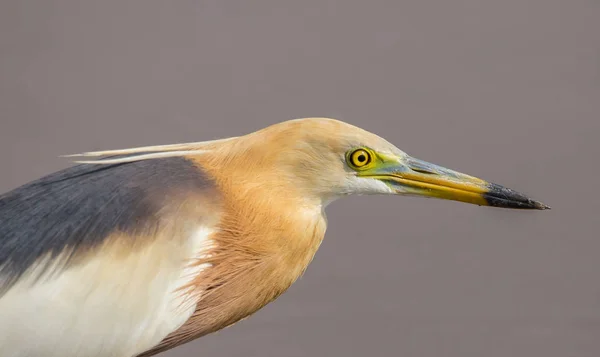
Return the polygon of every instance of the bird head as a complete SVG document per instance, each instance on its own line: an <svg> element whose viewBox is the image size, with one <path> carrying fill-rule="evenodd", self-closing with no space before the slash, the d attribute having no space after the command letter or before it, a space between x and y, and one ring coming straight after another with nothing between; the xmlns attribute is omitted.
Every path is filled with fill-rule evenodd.
<svg viewBox="0 0 600 357"><path fill-rule="evenodd" d="M360 128L334 119L322 118L308 118L287 121L266 128L252 134L252 143L265 143L261 145L252 145L255 150L253 157L267 158L277 179L291 184L302 191L304 195L317 197L323 202L327 203L345 195L362 194L409 195L458 201L483 206L490 206L517 209L548 209L549 207L518 192L494 183L412 157L381 137Z"/></svg>

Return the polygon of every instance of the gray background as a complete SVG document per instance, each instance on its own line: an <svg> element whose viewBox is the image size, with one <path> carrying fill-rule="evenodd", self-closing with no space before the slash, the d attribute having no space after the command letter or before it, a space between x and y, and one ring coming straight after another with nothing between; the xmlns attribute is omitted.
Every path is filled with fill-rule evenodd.
<svg viewBox="0 0 600 357"><path fill-rule="evenodd" d="M282 297L246 321L164 354L168 356L252 357L263 356L592 357L600 356L600 238L597 232L600 113L600 2L589 0L555 0L237 1L94 1L4 0L0 1L0 190L5 191L70 164L58 155L94 150L203 140L240 135L286 119L313 116L335 117L380 134L411 155L519 189L554 207L546 212L505 211L445 201L392 197L351 197L328 208L330 226L324 243L305 276Z"/></svg>

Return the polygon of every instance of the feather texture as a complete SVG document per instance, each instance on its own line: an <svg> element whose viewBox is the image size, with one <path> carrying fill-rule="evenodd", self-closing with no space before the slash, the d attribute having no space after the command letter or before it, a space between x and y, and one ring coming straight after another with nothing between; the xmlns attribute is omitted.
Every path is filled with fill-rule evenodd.
<svg viewBox="0 0 600 357"><path fill-rule="evenodd" d="M0 349L3 357L58 356L114 357L132 356L155 345L185 322L193 312L201 292L190 288L190 281L200 278L201 272L209 268L210 264L195 264L196 259L209 255L214 246L214 228L220 217L220 196L211 179L190 160L179 157L105 165L78 165L45 177L0 196Z"/></svg>
<svg viewBox="0 0 600 357"><path fill-rule="evenodd" d="M3 357L47 356L126 357L148 357L228 326L252 314L282 294L303 274L321 244L327 225L324 209L327 204L357 187L382 190L380 186L354 182L344 163L344 151L359 145L376 146L383 150L395 150L389 143L370 133L336 120L316 118L287 121L240 137L204 142L84 153L80 156L98 158L48 176L0 196L0 349Z"/></svg>
<svg viewBox="0 0 600 357"><path fill-rule="evenodd" d="M132 239L129 235L114 234L110 238L111 244L106 244L92 257L63 271L53 279L34 282L26 274L9 291L0 298L0 347L2 357L131 357L154 346L185 323L195 310L196 300L188 300L188 292L184 289L192 279L200 279L204 270L211 268L207 265L193 265L195 258L211 240L214 230L210 225L197 226L195 234L174 238L161 235L149 237L152 242L141 249L123 251L122 241ZM194 296L200 297L202 292L194 291ZM139 236L135 239L145 240L145 236Z"/></svg>

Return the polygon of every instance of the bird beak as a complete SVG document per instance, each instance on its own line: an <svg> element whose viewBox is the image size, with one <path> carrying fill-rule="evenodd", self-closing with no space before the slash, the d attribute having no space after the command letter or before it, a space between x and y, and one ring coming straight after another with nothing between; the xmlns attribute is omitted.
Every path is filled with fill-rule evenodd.
<svg viewBox="0 0 600 357"><path fill-rule="evenodd" d="M397 158L385 158L381 165L359 175L377 178L387 183L396 193L451 200L484 206L489 206L516 209L535 209L542 210L551 208L545 205L511 189L471 176L408 156Z"/></svg>

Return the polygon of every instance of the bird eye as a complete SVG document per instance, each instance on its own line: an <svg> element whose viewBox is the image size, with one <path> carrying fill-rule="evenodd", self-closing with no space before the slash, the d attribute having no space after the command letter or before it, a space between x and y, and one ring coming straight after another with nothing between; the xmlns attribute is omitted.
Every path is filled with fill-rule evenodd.
<svg viewBox="0 0 600 357"><path fill-rule="evenodd" d="M350 161L350 164L358 168L362 167L370 163L371 161L371 154L365 150L363 149L357 149L351 153L349 157Z"/></svg>

